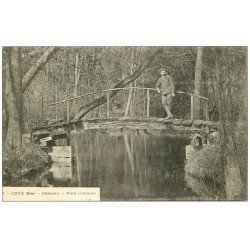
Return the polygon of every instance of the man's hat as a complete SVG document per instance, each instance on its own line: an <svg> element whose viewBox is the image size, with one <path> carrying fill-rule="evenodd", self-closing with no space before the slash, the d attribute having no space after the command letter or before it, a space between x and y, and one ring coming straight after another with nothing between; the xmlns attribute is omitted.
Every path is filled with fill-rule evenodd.
<svg viewBox="0 0 250 250"><path fill-rule="evenodd" d="M165 71L166 73L166 69L162 68L158 71L160 75L161 71Z"/></svg>

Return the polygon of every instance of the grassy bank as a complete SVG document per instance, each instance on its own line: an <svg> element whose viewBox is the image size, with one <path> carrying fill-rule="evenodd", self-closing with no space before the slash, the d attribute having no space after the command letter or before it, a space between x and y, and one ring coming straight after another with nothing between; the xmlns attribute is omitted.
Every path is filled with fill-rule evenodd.
<svg viewBox="0 0 250 250"><path fill-rule="evenodd" d="M224 172L220 162L220 148L218 144L206 146L202 149L192 153L188 160L185 168L186 174L185 178L189 187L196 193L204 199L213 200L226 199L225 186L224 176Z"/></svg>
<svg viewBox="0 0 250 250"><path fill-rule="evenodd" d="M5 146L3 150L3 186L29 186L32 181L34 183L37 178L42 175L46 169L50 167L51 163L50 156L43 151L39 146L33 143L25 143L22 147L18 149Z"/></svg>
<svg viewBox="0 0 250 250"><path fill-rule="evenodd" d="M227 200L225 188L225 179L224 170L221 164L221 148L219 142L219 136L213 140L211 145L206 145L200 150L195 151L190 155L185 168L186 174L185 178L188 186L204 200ZM240 200L247 200L247 138L244 132L246 128L242 125L237 125L235 129L237 154L237 162L240 169L242 179L244 187L243 188L243 195Z"/></svg>

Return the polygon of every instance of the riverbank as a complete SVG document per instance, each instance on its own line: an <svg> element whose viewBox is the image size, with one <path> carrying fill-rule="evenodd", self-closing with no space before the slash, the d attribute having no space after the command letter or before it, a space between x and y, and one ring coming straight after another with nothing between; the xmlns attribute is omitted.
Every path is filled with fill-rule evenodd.
<svg viewBox="0 0 250 250"><path fill-rule="evenodd" d="M3 186L31 186L38 182L37 180L41 179L46 173L51 166L52 162L51 157L45 152L40 148L40 146L32 142L25 142L21 148L16 148L5 146L3 150Z"/></svg>
<svg viewBox="0 0 250 250"><path fill-rule="evenodd" d="M213 144L211 145L205 145L202 149L192 152L192 153L186 163L185 170L186 173L185 178L188 186L196 193L206 200L226 200L225 185L225 181L224 172L220 162L220 148L218 144Z"/></svg>
<svg viewBox="0 0 250 250"><path fill-rule="evenodd" d="M205 200L227 200L226 191L225 171L224 170L221 163L221 158L222 154L219 139L219 134L216 134L212 141L211 145L204 145L204 147L199 150L194 150L189 156L186 162L185 169L185 179L189 187L198 195ZM243 192L242 197L239 197L239 200L247 200L247 142L239 133L237 137L237 143L238 165L240 169L243 182Z"/></svg>

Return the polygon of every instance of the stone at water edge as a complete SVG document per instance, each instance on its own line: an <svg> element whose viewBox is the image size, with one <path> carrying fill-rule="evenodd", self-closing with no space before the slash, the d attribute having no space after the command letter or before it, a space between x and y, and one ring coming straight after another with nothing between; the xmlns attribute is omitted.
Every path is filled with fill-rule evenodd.
<svg viewBox="0 0 250 250"><path fill-rule="evenodd" d="M51 158L71 158L72 156L72 146L53 146L52 148L52 152L49 154L53 157Z"/></svg>

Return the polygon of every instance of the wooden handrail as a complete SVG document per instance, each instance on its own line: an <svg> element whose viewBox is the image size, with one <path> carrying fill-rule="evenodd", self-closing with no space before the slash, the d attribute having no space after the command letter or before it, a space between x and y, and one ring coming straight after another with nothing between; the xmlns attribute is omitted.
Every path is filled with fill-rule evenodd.
<svg viewBox="0 0 250 250"><path fill-rule="evenodd" d="M136 87L127 87L125 88L115 88L103 90L101 90L89 93L74 97L63 100L49 104L49 106L51 106L66 102L81 98L87 96L94 95L100 93L111 92L109 91L126 90L134 89L145 90L152 91L156 91L158 90L154 88ZM181 94L185 94L190 96L194 96L200 99L208 100L208 98L201 96L200 96L190 93L179 91L175 91L175 93Z"/></svg>

